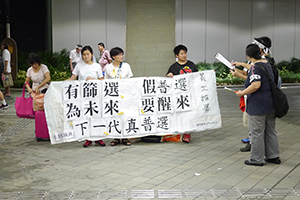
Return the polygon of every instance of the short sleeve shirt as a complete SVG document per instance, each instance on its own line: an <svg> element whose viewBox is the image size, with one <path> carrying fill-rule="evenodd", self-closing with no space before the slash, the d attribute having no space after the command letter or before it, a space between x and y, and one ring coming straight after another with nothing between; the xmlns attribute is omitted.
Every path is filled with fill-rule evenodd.
<svg viewBox="0 0 300 200"><path fill-rule="evenodd" d="M256 91L248 95L247 96L246 112L250 115L265 115L269 113L274 112L274 106L273 99L271 91L271 88L268 79L265 74L259 66L264 67L264 68L274 82L274 78L270 64L268 63L258 62L260 63L256 63L251 67L246 80L244 84L246 89L248 87L255 81L259 81L262 83L261 84L260 88Z"/></svg>
<svg viewBox="0 0 300 200"><path fill-rule="evenodd" d="M120 79L129 78L133 76L130 65L128 63L122 62L122 65L118 67L117 68L113 66L113 63L106 65L105 70L105 79Z"/></svg>
<svg viewBox="0 0 300 200"><path fill-rule="evenodd" d="M98 63L92 62L94 63L90 65L85 63L86 62L82 61L78 63L72 73L73 74L77 76L78 76L78 80L86 80L89 76L95 79L102 78L103 76L102 72L101 67Z"/></svg>
<svg viewBox="0 0 300 200"><path fill-rule="evenodd" d="M77 53L76 49L73 49L70 53L70 54L69 58L73 60L71 61L74 62L79 63L81 60L81 53L79 53L81 52Z"/></svg>
<svg viewBox="0 0 300 200"><path fill-rule="evenodd" d="M168 75L171 72L173 75L177 75L187 73L197 72L198 70L197 68L193 62L188 60L185 64L182 65L177 62L171 65L167 73Z"/></svg>
<svg viewBox="0 0 300 200"><path fill-rule="evenodd" d="M38 72L34 72L33 69L33 67L30 67L27 71L26 76L30 78L33 81L32 88L35 92L36 87L38 86L44 81L45 77L45 73L49 72L48 67L46 65L42 64L41 63L41 67L39 71ZM46 83L44 86L40 88L40 92L41 91L44 89L49 87L48 83L47 85Z"/></svg>
<svg viewBox="0 0 300 200"><path fill-rule="evenodd" d="M5 63L6 60L8 62L7 67L7 72L10 73L11 73L11 56L10 52L6 49L4 49L2 53L3 62ZM4 69L5 71L5 68Z"/></svg>

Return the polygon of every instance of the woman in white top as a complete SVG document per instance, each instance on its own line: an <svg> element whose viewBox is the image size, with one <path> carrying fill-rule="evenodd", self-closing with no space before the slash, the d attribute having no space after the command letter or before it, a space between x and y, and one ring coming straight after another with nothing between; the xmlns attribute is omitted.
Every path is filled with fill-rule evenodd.
<svg viewBox="0 0 300 200"><path fill-rule="evenodd" d="M116 47L112 49L111 48L110 55L113 60L113 62L108 65L106 65L105 70L105 79L120 79L129 78L133 76L130 65L127 63L123 62L124 51L119 47ZM119 139L115 139L110 143L112 147L121 143L121 140ZM122 138L122 144L123 144L130 147L131 143L128 139L124 138L123 140Z"/></svg>
<svg viewBox="0 0 300 200"><path fill-rule="evenodd" d="M103 76L101 66L97 63L93 62L92 57L93 59L93 51L91 47L89 46L84 46L81 52L83 61L82 61L77 64L75 69L73 70L71 78L66 80L76 80L78 76L78 80L97 80L95 79L103 80ZM88 147L92 145L92 141L88 140L87 139L83 146L84 147ZM101 146L105 146L105 143L101 140L97 140L99 141L95 141L95 143Z"/></svg>
<svg viewBox="0 0 300 200"><path fill-rule="evenodd" d="M47 90L49 85L48 84L49 81L51 80L50 73L47 66L43 64L41 64L41 60L39 56L37 54L33 53L32 53L29 55L28 62L31 66L27 71L26 76L25 85L29 93L35 92L36 94L41 93L46 93ZM32 89L30 86L30 80L32 80L33 84L32 85Z"/></svg>
<svg viewBox="0 0 300 200"><path fill-rule="evenodd" d="M118 47L114 47L116 48L111 49L110 54L113 60L113 62L105 66L105 79L120 79L129 78L133 76L130 65L127 63L123 62L123 56L124 53L122 49Z"/></svg>

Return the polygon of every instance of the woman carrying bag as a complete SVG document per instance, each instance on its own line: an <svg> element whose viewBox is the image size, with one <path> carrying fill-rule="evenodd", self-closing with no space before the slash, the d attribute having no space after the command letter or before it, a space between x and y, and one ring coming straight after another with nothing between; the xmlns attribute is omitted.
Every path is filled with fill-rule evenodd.
<svg viewBox="0 0 300 200"><path fill-rule="evenodd" d="M251 135L250 139L251 143L251 153L250 160L245 160L245 165L263 166L267 162L276 164L280 164L281 162L279 155L279 148L277 132L275 129L275 123L276 119L274 101L269 81L261 67L263 67L274 82L274 78L271 66L266 60L262 59L260 48L255 44L251 44L246 47L246 58L253 64L251 67L244 85L245 85L245 89L241 91L237 91L236 95L240 97L247 95L247 104L246 111L249 115L248 122Z"/></svg>

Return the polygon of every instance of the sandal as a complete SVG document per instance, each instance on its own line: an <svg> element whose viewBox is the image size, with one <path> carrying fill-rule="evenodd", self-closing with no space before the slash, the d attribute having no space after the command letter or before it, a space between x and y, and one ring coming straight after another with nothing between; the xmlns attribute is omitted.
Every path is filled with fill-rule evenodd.
<svg viewBox="0 0 300 200"><path fill-rule="evenodd" d="M112 146L116 146L116 145L120 144L120 139L113 139L115 140L111 141L110 145Z"/></svg>
<svg viewBox="0 0 300 200"><path fill-rule="evenodd" d="M182 141L186 143L189 143L191 138L191 135L189 134L184 134L183 137Z"/></svg>
<svg viewBox="0 0 300 200"><path fill-rule="evenodd" d="M127 139L122 139L122 144L127 145L125 146L130 146L131 144L131 142Z"/></svg>

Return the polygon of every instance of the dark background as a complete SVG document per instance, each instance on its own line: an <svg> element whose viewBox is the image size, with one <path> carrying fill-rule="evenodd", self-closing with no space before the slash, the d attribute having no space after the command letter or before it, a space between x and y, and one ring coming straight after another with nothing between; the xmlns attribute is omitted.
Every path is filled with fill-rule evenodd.
<svg viewBox="0 0 300 200"><path fill-rule="evenodd" d="M31 52L40 51L45 51L47 48L47 40L48 42L47 33L47 1L49 4L49 0L0 0L0 43L6 36L7 11L6 6L9 1L10 23L10 34L11 38L15 40L17 44L18 51L27 51Z"/></svg>

